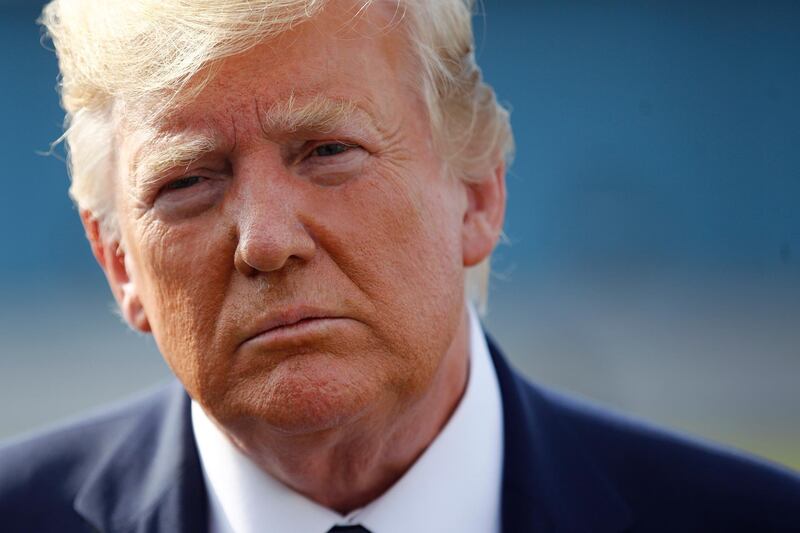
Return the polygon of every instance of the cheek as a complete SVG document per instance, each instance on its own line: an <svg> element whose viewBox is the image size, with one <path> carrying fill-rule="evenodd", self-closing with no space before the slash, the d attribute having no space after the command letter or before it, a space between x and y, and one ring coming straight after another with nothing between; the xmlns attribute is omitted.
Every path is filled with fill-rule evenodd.
<svg viewBox="0 0 800 533"><path fill-rule="evenodd" d="M214 334L230 279L233 249L230 238L217 229L223 225L205 227L201 224L189 224L167 227L156 222L145 227L138 235L139 242L137 264L142 266L141 271L142 300L158 346L177 375L188 384L199 374L199 365L208 363L198 359L198 354L206 354L215 341Z"/></svg>
<svg viewBox="0 0 800 533"><path fill-rule="evenodd" d="M405 381L398 387L417 388L429 378L439 360L434 355L446 352L455 333L463 303L463 272L460 248L460 218L455 190L435 176L424 178L409 175L371 178L348 188L337 201L321 205L329 224L320 240L335 264L366 298L370 306L374 329L397 358L389 363L398 369L397 378Z"/></svg>
<svg viewBox="0 0 800 533"><path fill-rule="evenodd" d="M382 181L375 189L376 194L361 206L361 223L367 230L360 234L364 240L362 248L374 254L376 261L374 265L379 278L410 297L419 298L424 287L433 294L440 288L445 288L458 280L452 278L460 269L459 217L452 208L452 199L447 197L448 190L439 182L439 177L430 177L418 184L416 179L407 178L403 181L393 180ZM388 268L394 274L391 278L380 274Z"/></svg>

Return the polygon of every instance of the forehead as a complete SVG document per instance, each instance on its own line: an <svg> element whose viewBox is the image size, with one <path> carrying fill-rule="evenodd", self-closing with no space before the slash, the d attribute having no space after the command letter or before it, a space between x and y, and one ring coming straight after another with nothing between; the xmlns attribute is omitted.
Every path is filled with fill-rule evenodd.
<svg viewBox="0 0 800 533"><path fill-rule="evenodd" d="M315 108L320 112L332 111L319 103L325 100L378 115L402 90L417 94L419 69L412 68L413 62L397 2L377 0L364 9L364 2L330 1L314 17L275 37L264 41L247 51L206 66L187 85L188 98L163 95L152 101L123 109L120 129L124 137L141 129L143 138L166 137L174 133L240 126L242 117L263 116L268 110L272 116L282 106L285 115L292 110ZM169 109L155 120L147 120L157 108Z"/></svg>

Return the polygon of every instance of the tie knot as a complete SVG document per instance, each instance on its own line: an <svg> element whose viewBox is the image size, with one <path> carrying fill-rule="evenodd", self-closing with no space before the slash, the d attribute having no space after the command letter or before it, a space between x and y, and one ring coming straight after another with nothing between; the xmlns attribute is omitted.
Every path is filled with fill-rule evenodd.
<svg viewBox="0 0 800 533"><path fill-rule="evenodd" d="M371 532L361 525L354 525L342 526L338 525L331 528L327 533L369 533Z"/></svg>

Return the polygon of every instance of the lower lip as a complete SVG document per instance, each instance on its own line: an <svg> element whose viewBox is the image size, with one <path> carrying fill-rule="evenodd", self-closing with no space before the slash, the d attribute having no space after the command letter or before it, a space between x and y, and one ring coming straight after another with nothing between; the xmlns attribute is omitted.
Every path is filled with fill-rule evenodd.
<svg viewBox="0 0 800 533"><path fill-rule="evenodd" d="M310 318L288 325L274 328L257 335L244 342L242 346L255 345L263 347L273 347L296 346L331 333L348 320L341 318Z"/></svg>

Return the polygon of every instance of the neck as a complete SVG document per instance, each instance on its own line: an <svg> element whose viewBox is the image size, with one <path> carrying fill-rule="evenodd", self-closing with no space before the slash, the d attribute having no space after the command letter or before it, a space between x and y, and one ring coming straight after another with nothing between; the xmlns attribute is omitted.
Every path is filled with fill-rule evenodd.
<svg viewBox="0 0 800 533"><path fill-rule="evenodd" d="M466 388L469 369L469 315L464 311L453 340L425 393L411 404L356 421L349 425L317 434L297 436L255 432L242 438L228 434L232 441L262 469L294 490L322 505L343 514L362 507L381 495L403 476L436 437L447 422L458 404Z"/></svg>

